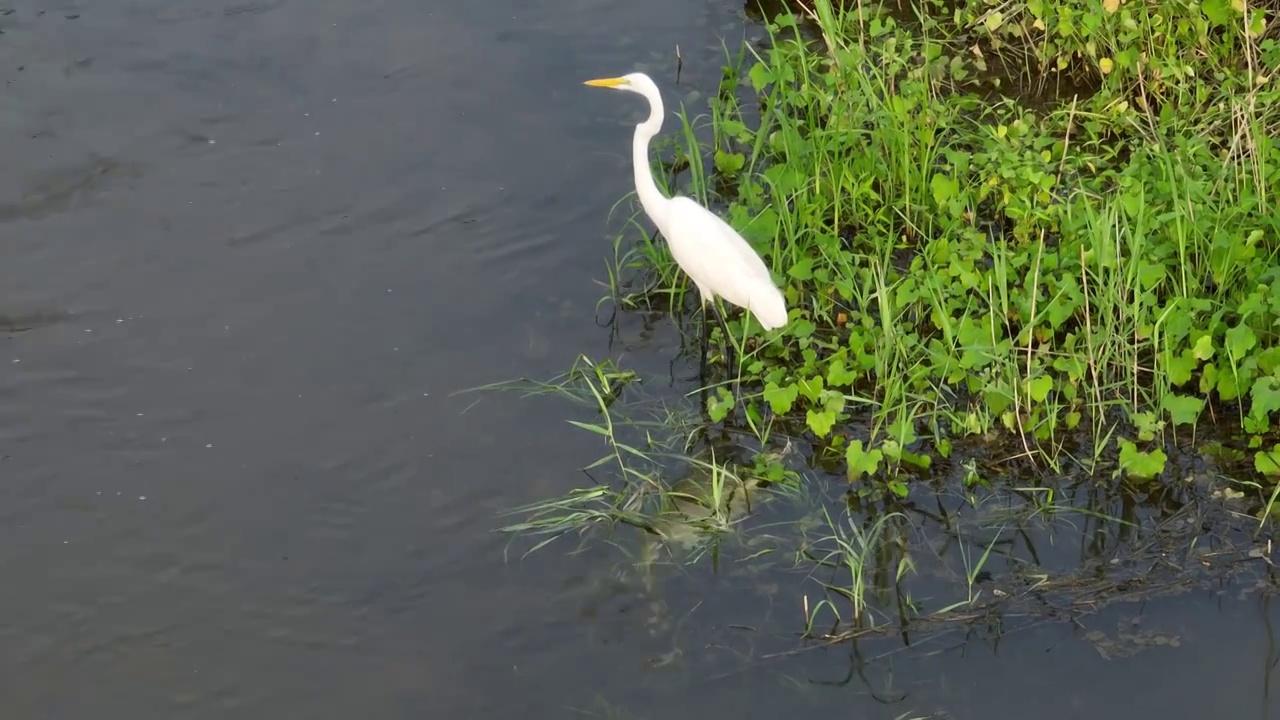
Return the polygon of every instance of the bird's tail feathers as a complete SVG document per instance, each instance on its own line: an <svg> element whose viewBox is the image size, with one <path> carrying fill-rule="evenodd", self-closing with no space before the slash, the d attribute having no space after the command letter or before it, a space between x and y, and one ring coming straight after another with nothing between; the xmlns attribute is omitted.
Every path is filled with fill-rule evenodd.
<svg viewBox="0 0 1280 720"><path fill-rule="evenodd" d="M771 284L766 288L762 288L753 292L750 301L750 309L765 330L771 330L785 326L788 320L785 301L781 292Z"/></svg>

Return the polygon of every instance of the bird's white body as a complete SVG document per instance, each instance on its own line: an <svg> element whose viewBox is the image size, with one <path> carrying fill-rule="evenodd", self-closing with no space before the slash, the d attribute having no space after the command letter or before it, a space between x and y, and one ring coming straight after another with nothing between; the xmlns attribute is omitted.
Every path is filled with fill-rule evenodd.
<svg viewBox="0 0 1280 720"><path fill-rule="evenodd" d="M697 287L703 302L709 302L716 296L750 311L766 330L782 327L787 323L787 311L782 293L774 284L769 270L750 245L730 226L720 218L687 197L677 196L669 199L662 222L654 213L649 215L668 242L673 257Z"/></svg>
<svg viewBox="0 0 1280 720"><path fill-rule="evenodd" d="M636 127L633 145L634 176L638 196L647 215L666 239L674 259L697 287L703 304L712 301L717 296L752 313L767 331L787 324L787 308L782 293L774 284L767 266L745 239L723 220L691 199L680 196L668 198L661 194L652 177L648 157L649 141L660 131L663 119L663 106L659 90L647 75L636 73L622 77L591 81L586 84L636 92L649 100L651 110L649 118Z"/></svg>

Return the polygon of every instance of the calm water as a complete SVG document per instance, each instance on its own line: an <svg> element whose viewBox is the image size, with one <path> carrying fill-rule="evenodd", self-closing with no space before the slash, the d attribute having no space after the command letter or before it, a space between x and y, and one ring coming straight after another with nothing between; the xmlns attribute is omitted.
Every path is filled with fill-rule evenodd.
<svg viewBox="0 0 1280 720"><path fill-rule="evenodd" d="M11 0L0 16L0 317L0 612L0 701L6 718L256 718L565 717L574 708L652 718L787 717L800 710L870 719L945 711L953 717L1127 718L1280 716L1280 703L1269 697L1279 612L1262 602L1194 595L1094 617L1104 631L1133 622L1180 637L1180 646L1106 661L1070 627L1035 625L995 643L948 638L883 659L853 678L847 650L750 663L752 639L729 624L795 629L793 601L747 596L709 580L669 574L647 586L619 573L608 550L504 562L495 512L569 489L600 447L566 423L563 403L450 394L489 381L559 373L577 356L619 352L594 317L610 246L609 208L629 189L629 126L644 114L637 102L580 86L582 79L646 68L661 80L673 108L681 94L715 87L722 39L735 48L746 28L742 6L722 0L497 0L481 4L404 0L149 0L58 5ZM663 373L675 349L675 332L623 320L629 366ZM673 88L675 45L686 58L682 89Z"/></svg>

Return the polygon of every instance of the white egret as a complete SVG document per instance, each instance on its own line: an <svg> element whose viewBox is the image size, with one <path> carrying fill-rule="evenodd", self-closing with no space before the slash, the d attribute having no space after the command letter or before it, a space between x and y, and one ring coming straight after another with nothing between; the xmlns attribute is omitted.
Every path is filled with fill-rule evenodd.
<svg viewBox="0 0 1280 720"><path fill-rule="evenodd" d="M704 344L706 337L706 304L711 303L726 336L726 342L732 341L715 302L717 296L751 312L765 330L780 328L787 323L787 310L782 293L774 284L769 271L761 258L738 232L712 212L684 196L665 197L659 190L653 178L648 158L649 142L660 130L663 122L664 108L659 89L650 77L642 73L633 73L619 77L588 80L585 85L635 92L647 99L650 106L649 118L636 126L633 141L634 182L639 199L646 214L665 238L678 265L692 280L699 292L704 318ZM705 369L706 350L704 345L702 362Z"/></svg>

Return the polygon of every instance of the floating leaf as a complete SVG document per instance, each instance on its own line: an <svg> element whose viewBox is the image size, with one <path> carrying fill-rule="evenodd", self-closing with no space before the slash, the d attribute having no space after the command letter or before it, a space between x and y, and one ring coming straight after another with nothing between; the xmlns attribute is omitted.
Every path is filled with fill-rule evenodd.
<svg viewBox="0 0 1280 720"><path fill-rule="evenodd" d="M903 449L901 460L904 462L913 465L922 470L926 470L932 465L932 459L929 455L914 453Z"/></svg>
<svg viewBox="0 0 1280 720"><path fill-rule="evenodd" d="M1139 451L1133 442L1126 440L1119 440L1120 449L1119 458L1121 470L1131 477L1142 479L1151 479L1163 472L1168 458L1162 450L1158 448L1150 452Z"/></svg>
<svg viewBox="0 0 1280 720"><path fill-rule="evenodd" d="M720 422L725 418L735 405L735 398L725 387L719 387L715 395L708 397L707 402L707 407L708 415L713 422Z"/></svg>
<svg viewBox="0 0 1280 720"><path fill-rule="evenodd" d="M715 154L715 164L718 171L723 174L730 175L734 175L741 171L745 164L745 156L741 153L729 153L718 149Z"/></svg>
<svg viewBox="0 0 1280 720"><path fill-rule="evenodd" d="M865 450L861 440L852 440L847 447L845 456L848 467L847 473L850 481L854 480L863 475L872 475L877 472L884 455L880 450Z"/></svg>

